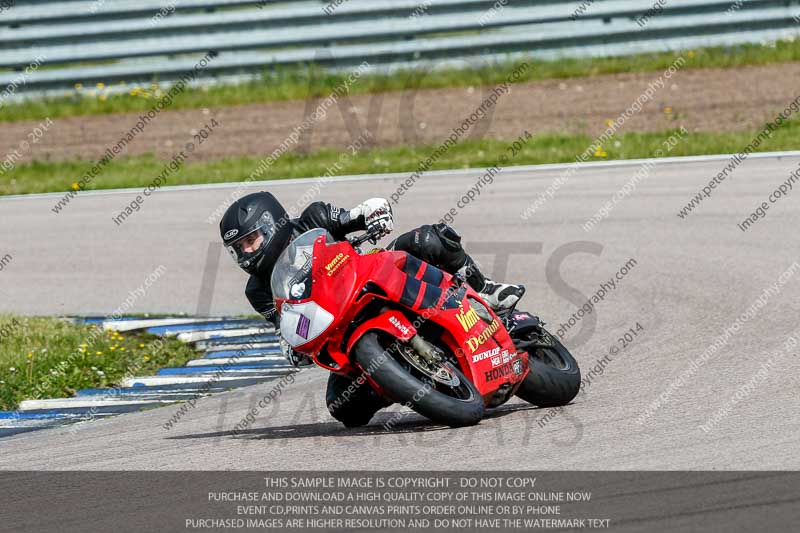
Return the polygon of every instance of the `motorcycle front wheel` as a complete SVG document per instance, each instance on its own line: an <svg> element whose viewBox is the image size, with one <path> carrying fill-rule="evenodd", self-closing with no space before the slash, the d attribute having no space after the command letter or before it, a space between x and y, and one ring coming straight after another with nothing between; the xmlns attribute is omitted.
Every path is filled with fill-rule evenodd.
<svg viewBox="0 0 800 533"><path fill-rule="evenodd" d="M433 379L408 362L398 353L396 340L372 331L365 334L354 346L355 359L362 368L395 402L406 405L418 413L436 422L452 427L463 427L477 424L484 415L484 401L474 384L467 379L456 365L446 363L440 370L439 379Z"/></svg>

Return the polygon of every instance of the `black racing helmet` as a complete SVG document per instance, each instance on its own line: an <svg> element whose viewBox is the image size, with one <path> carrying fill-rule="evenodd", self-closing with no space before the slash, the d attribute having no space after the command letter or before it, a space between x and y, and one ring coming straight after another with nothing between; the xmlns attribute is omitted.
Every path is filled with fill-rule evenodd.
<svg viewBox="0 0 800 533"><path fill-rule="evenodd" d="M220 232L224 245L238 265L249 274L269 276L279 255L289 243L292 235L292 226L287 212L275 197L270 192L260 192L247 195L237 200L227 209L220 223ZM259 237L261 241L255 250L244 251L248 244L258 243Z"/></svg>

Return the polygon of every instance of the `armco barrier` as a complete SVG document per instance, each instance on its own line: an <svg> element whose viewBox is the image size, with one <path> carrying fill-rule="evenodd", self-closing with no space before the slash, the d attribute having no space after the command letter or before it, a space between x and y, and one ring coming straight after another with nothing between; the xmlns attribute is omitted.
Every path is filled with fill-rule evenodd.
<svg viewBox="0 0 800 533"><path fill-rule="evenodd" d="M0 68L17 70L0 74L0 87L17 82L12 99L39 94L60 94L80 83L87 87L102 82L106 87L117 84L169 83L191 68L198 58L210 52L215 58L195 84L242 81L258 76L270 68L314 62L333 69L349 69L366 60L375 70L499 60L511 56L594 56L715 45L761 42L800 35L800 0L749 0L740 5L730 0L599 0L591 1L465 0L344 0L337 2L309 1L182 0L176 3L162 0L99 0L47 1L19 0L0 13ZM41 67L26 73L24 83L19 83L20 72L38 60Z"/></svg>

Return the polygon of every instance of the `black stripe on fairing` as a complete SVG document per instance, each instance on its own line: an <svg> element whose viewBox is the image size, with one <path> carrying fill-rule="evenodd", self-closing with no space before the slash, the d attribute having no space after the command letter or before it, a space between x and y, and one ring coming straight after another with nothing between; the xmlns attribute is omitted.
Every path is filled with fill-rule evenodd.
<svg viewBox="0 0 800 533"><path fill-rule="evenodd" d="M439 300L442 294L442 289L437 286L430 284L426 284L425 289L422 300L420 304L420 309L426 309L431 308L435 306Z"/></svg>
<svg viewBox="0 0 800 533"><path fill-rule="evenodd" d="M410 308L413 308L421 288L421 281L408 274L406 278L406 282L404 286L402 294L400 298L400 303Z"/></svg>
<svg viewBox="0 0 800 533"><path fill-rule="evenodd" d="M441 284L444 276L442 271L428 263L421 279L425 282L437 286Z"/></svg>
<svg viewBox="0 0 800 533"><path fill-rule="evenodd" d="M418 272L422 264L421 260L410 254L407 254L405 263L403 269L408 275L414 277Z"/></svg>

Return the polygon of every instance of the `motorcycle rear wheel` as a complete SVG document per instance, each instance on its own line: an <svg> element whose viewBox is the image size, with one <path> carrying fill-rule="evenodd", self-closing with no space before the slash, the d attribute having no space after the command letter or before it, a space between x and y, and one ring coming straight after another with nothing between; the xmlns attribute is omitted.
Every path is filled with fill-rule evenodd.
<svg viewBox="0 0 800 533"><path fill-rule="evenodd" d="M375 332L367 332L354 346L355 358L358 363L391 398L395 402L409 406L418 413L436 422L452 427L463 427L477 424L484 415L484 401L474 384L470 382L456 366L450 364L449 371L458 378L458 390L452 389L453 393L464 397L458 398L440 391L440 384L433 387L416 376L393 356L394 350L389 349L392 344L387 338L380 336Z"/></svg>
<svg viewBox="0 0 800 533"><path fill-rule="evenodd" d="M537 335L528 343L524 343L524 349L528 352L530 371L517 391L516 395L526 401L539 407L554 407L566 405L573 400L580 390L581 376L580 370L577 362L566 347L559 340L544 329L540 328L541 335Z"/></svg>

